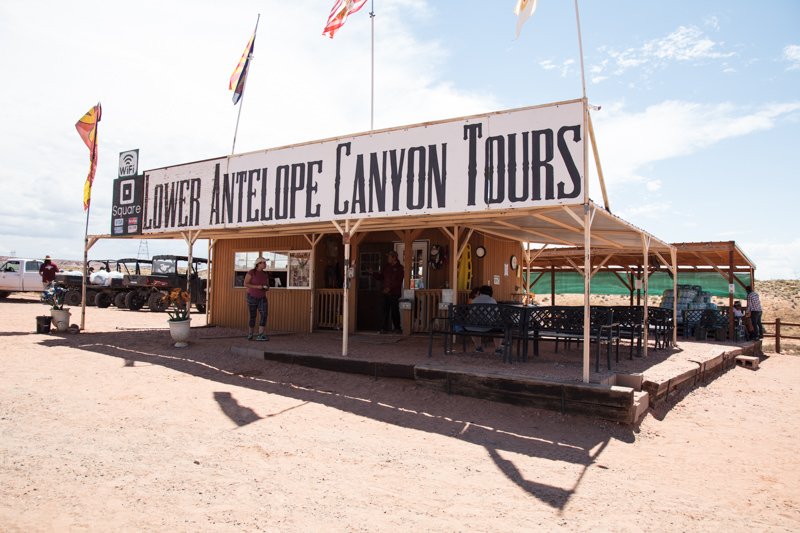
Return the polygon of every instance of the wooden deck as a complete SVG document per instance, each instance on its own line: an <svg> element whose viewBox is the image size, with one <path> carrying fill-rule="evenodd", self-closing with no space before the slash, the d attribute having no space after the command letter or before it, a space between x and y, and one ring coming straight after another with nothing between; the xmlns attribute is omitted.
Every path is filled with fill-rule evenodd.
<svg viewBox="0 0 800 533"><path fill-rule="evenodd" d="M355 373L372 377L414 380L420 386L431 387L448 393L605 419L627 424L637 423L650 407L663 403L671 394L709 382L735 366L735 356L745 354L752 355L760 352L760 343L721 344L682 341L677 348L652 352L649 357L628 359L628 350L622 350L620 362L608 369L592 373L592 382L587 384L580 380L582 366L580 349L554 351L546 346L539 357L512 364L501 363L500 356L485 353L459 352L444 354L435 349L432 357L427 358L427 338L360 334L351 337L351 351L347 357L335 352L342 347L334 341L341 338L337 333L321 332L308 335L273 335L270 344L235 340L230 350L237 355L337 372Z"/></svg>

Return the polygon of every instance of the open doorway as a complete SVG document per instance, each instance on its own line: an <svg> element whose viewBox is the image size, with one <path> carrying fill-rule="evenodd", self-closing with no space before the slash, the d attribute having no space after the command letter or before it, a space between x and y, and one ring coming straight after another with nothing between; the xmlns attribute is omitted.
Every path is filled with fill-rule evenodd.
<svg viewBox="0 0 800 533"><path fill-rule="evenodd" d="M408 274L410 271L410 287L403 288L422 289L428 287L428 270L429 266L428 262L430 242L427 240L419 240L412 243L412 254L411 265L404 265L405 270L408 278ZM394 243L394 249L402 263L403 261L405 249L405 244L400 242Z"/></svg>
<svg viewBox="0 0 800 533"><path fill-rule="evenodd" d="M401 263L404 267L407 280L410 272L411 278L411 288L408 282L404 282L404 289L413 288L421 289L428 286L428 271L429 241L425 240L413 242L411 266L404 264L404 244L400 242L365 243L361 246L357 263L358 295L356 329L363 331L378 331L384 327L382 283L374 278L369 272L377 272L386 263L386 253L392 250L396 252Z"/></svg>

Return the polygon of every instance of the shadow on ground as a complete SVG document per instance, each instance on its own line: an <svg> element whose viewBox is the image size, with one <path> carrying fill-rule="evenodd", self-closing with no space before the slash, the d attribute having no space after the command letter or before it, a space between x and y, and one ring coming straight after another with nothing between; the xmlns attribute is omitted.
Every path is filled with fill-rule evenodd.
<svg viewBox="0 0 800 533"><path fill-rule="evenodd" d="M457 396L417 386L414 382L335 373L232 355L230 351L230 331L209 329L195 333L195 342L187 349L172 348L167 331L124 331L55 336L44 339L40 344L50 347L67 347L118 358L120 372L134 372L143 365L159 365L175 371L232 386L241 387L323 405L381 422L419 431L432 432L484 447L498 469L512 482L544 503L562 510L578 487L582 478L612 439L632 443L635 437L633 428L593 419ZM503 457L505 452L582 466L572 487L551 486L524 477L513 461ZM240 426L257 422L262 416L237 401L230 391L220 390L212 399L233 422Z"/></svg>

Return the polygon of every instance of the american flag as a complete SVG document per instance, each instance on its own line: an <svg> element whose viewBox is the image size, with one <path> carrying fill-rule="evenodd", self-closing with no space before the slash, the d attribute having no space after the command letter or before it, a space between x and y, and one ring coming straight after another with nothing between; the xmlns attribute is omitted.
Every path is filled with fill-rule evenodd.
<svg viewBox="0 0 800 533"><path fill-rule="evenodd" d="M325 27L323 31L323 35L328 35L332 38L337 30L343 26L346 20L349 15L358 11L363 7L367 0L337 0L332 9Z"/></svg>

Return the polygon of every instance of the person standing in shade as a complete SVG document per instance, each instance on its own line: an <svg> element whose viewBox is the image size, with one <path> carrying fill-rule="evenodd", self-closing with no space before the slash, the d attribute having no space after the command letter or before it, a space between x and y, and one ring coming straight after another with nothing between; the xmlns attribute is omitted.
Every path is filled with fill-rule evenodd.
<svg viewBox="0 0 800 533"><path fill-rule="evenodd" d="M53 283L55 280L56 275L59 271L58 265L51 261L50 255L47 255L39 269L39 273L42 279L43 289L47 289L49 285Z"/></svg>
<svg viewBox="0 0 800 533"><path fill-rule="evenodd" d="M387 261L383 266L381 271L372 274L375 279L382 281L383 285L383 296L384 328L379 332L384 333L391 331L393 325L395 333L402 334L402 328L399 307L399 300L402 294L402 290L404 278L404 269L403 265L399 263L397 254L394 250L387 253Z"/></svg>
<svg viewBox="0 0 800 533"><path fill-rule="evenodd" d="M762 308L759 295L753 290L752 286L746 286L747 298L747 311L750 315L753 328L753 331L751 340L759 340L763 338L764 330L762 323Z"/></svg>
<svg viewBox="0 0 800 533"><path fill-rule="evenodd" d="M258 333L255 337L255 341L268 341L269 337L265 333L265 329L268 313L268 303L267 294L269 290L270 282L269 274L266 270L266 260L262 257L257 257L254 268L247 272L244 282L244 285L247 291L246 298L249 314L248 332L247 339L254 340L254 331L256 320L256 314L260 315Z"/></svg>

